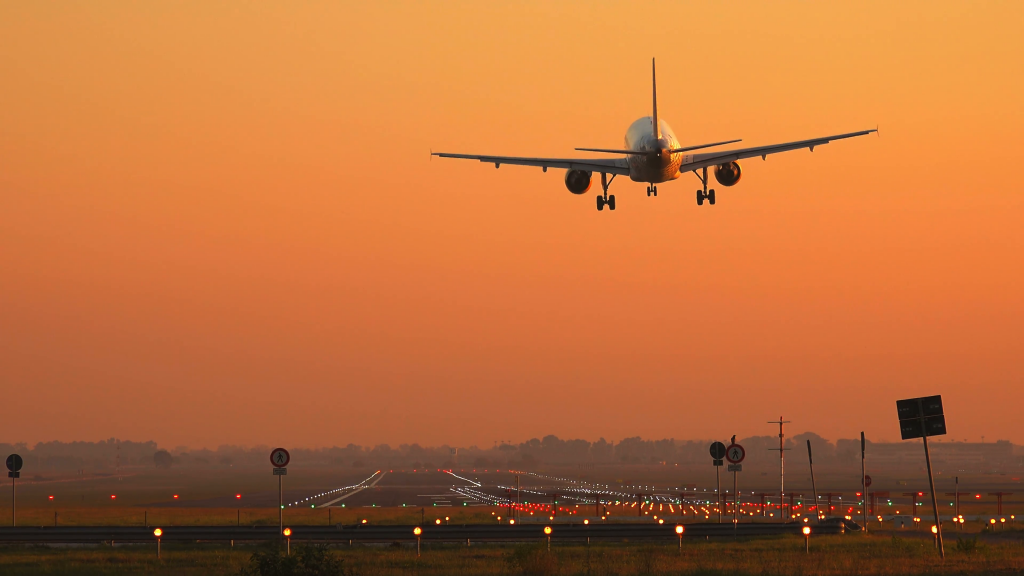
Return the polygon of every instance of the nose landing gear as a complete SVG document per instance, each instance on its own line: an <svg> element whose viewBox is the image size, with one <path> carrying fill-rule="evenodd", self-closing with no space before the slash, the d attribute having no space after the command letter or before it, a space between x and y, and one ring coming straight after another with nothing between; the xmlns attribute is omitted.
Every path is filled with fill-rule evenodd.
<svg viewBox="0 0 1024 576"><path fill-rule="evenodd" d="M653 196L657 197L657 186L655 185L649 185L647 189L647 194L649 197L653 195Z"/></svg>
<svg viewBox="0 0 1024 576"><path fill-rule="evenodd" d="M596 201L597 210L602 212L606 205L611 211L615 211L615 195L608 195L608 190L616 175L614 173L611 179L608 179L606 173L601 173L601 182L603 191L602 195L597 196Z"/></svg>
<svg viewBox="0 0 1024 576"><path fill-rule="evenodd" d="M715 189L708 190L707 186L708 182L707 167L703 167L703 176L697 174L696 169L693 172L703 184L703 190L696 190L696 199L699 206L703 205L705 199L711 205L715 205Z"/></svg>

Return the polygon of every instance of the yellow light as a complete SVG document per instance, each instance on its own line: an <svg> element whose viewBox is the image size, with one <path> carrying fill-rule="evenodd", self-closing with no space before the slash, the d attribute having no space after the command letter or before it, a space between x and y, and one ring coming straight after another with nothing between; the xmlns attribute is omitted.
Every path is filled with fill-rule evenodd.
<svg viewBox="0 0 1024 576"><path fill-rule="evenodd" d="M1006 517L1000 519L1001 524L1002 523L1005 523L1006 519L1004 518Z"/></svg>
<svg viewBox="0 0 1024 576"><path fill-rule="evenodd" d="M931 528L931 532L934 534L937 534L938 530L936 525L935 527L934 524Z"/></svg>
<svg viewBox="0 0 1024 576"><path fill-rule="evenodd" d="M435 522L435 524L439 525L441 524L441 520L440 519L436 519Z"/></svg>
<svg viewBox="0 0 1024 576"><path fill-rule="evenodd" d="M664 519L659 519L658 522L660 524L664 524Z"/></svg>
<svg viewBox="0 0 1024 576"><path fill-rule="evenodd" d="M990 523L993 524L995 524L995 519L993 518L994 519L990 519Z"/></svg>
<svg viewBox="0 0 1024 576"><path fill-rule="evenodd" d="M516 519L510 519L509 522L510 525L514 525L516 521L514 520Z"/></svg>
<svg viewBox="0 0 1024 576"><path fill-rule="evenodd" d="M587 519L585 519L583 523L586 525L588 525L589 524L589 520Z"/></svg>
<svg viewBox="0 0 1024 576"><path fill-rule="evenodd" d="M368 522L368 520L366 519L364 519L360 522L363 524L367 524Z"/></svg>
<svg viewBox="0 0 1024 576"><path fill-rule="evenodd" d="M155 528L153 532L154 536L159 538L160 537L162 536L162 529L160 528Z"/></svg>
<svg viewBox="0 0 1024 576"><path fill-rule="evenodd" d="M811 533L811 529L810 526L804 526L802 529L802 533L806 536L807 536Z"/></svg>
<svg viewBox="0 0 1024 576"><path fill-rule="evenodd" d="M415 527L413 530L414 535L418 536L421 535L422 531L423 530L419 527Z"/></svg>
<svg viewBox="0 0 1024 576"><path fill-rule="evenodd" d="M292 530L289 528L287 527L283 529L283 535L286 537L290 537Z"/></svg>
<svg viewBox="0 0 1024 576"><path fill-rule="evenodd" d="M675 528L675 532L680 535L684 533L684 526L678 524Z"/></svg>
<svg viewBox="0 0 1024 576"><path fill-rule="evenodd" d="M552 528L549 526L545 526L543 530L545 535L550 535L552 532Z"/></svg>

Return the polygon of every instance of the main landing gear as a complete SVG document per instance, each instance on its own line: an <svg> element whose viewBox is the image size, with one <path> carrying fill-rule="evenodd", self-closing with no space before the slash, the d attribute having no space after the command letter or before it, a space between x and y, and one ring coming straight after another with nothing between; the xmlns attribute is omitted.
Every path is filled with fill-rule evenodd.
<svg viewBox="0 0 1024 576"><path fill-rule="evenodd" d="M603 191L602 195L597 196L596 201L597 210L602 211L606 205L610 210L615 211L615 195L608 195L608 190L616 175L614 173L609 181L606 173L601 173L601 182Z"/></svg>
<svg viewBox="0 0 1024 576"><path fill-rule="evenodd" d="M693 172L703 184L703 190L696 190L696 199L698 206L703 205L705 198L711 206L715 204L715 189L708 190L707 184L708 184L707 166L702 169L703 176L697 174L696 169Z"/></svg>
<svg viewBox="0 0 1024 576"><path fill-rule="evenodd" d="M653 195L653 196L657 197L657 186L655 185L649 185L647 189L647 194L649 197Z"/></svg>

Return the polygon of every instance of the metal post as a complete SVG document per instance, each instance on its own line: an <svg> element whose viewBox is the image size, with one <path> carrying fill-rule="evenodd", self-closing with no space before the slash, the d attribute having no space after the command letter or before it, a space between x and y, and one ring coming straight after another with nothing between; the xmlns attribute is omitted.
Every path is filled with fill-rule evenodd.
<svg viewBox="0 0 1024 576"><path fill-rule="evenodd" d="M734 479L733 493L734 497L734 508L733 512L734 533L734 538L736 535L736 525L738 522L739 498L739 494L737 490L738 486L738 472L734 471L733 473Z"/></svg>
<svg viewBox="0 0 1024 576"><path fill-rule="evenodd" d="M157 549L158 555L158 561L161 557L161 538L157 538L158 544Z"/></svg>
<svg viewBox="0 0 1024 576"><path fill-rule="evenodd" d="M520 521L520 509L521 505L520 494L520 477L518 473L516 476L516 503L517 507L516 512L516 518L517 522Z"/></svg>
<svg viewBox="0 0 1024 576"><path fill-rule="evenodd" d="M12 476L12 526L16 526L16 482L16 478L13 473Z"/></svg>
<svg viewBox="0 0 1024 576"><path fill-rule="evenodd" d="M925 454L933 508L936 530L936 536L940 553L940 557L944 559L944 549L942 535L941 522L940 522L935 491L934 482L927 439L927 430L925 426L925 419L921 417L922 436ZM923 401L919 401L919 413L924 415L923 405Z"/></svg>
<svg viewBox="0 0 1024 576"><path fill-rule="evenodd" d="M283 476L278 474L279 482L279 534L283 532Z"/></svg>
<svg viewBox="0 0 1024 576"><path fill-rule="evenodd" d="M864 432L862 430L861 435L862 487L862 501L861 501L863 516L863 531L867 533L867 495L865 453L866 444Z"/></svg>
<svg viewBox="0 0 1024 576"><path fill-rule="evenodd" d="M716 466L716 472L717 490L718 518L718 523L722 523L722 502L721 489L720 472L721 466Z"/></svg>
<svg viewBox="0 0 1024 576"><path fill-rule="evenodd" d="M816 522L820 524L821 519L818 498L816 490L815 479L813 469L813 461L810 441L808 438L807 443L808 456L812 485L812 490L814 497Z"/></svg>
<svg viewBox="0 0 1024 576"><path fill-rule="evenodd" d="M957 475L955 478L955 516L959 517L960 513L959 500L960 493L959 492L959 479Z"/></svg>

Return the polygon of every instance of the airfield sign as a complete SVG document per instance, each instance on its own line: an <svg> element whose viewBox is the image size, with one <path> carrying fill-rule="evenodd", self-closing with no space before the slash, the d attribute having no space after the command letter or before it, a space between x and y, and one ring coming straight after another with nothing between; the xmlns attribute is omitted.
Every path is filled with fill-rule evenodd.
<svg viewBox="0 0 1024 576"><path fill-rule="evenodd" d="M12 526L16 526L16 479L20 477L20 471L23 465L23 460L21 456L17 454L10 454L6 460L6 465L9 471L8 475L12 480Z"/></svg>
<svg viewBox="0 0 1024 576"><path fill-rule="evenodd" d="M23 460L21 456L17 454L12 454L7 457L6 461L6 465L9 471L14 472L20 471L23 466Z"/></svg>
<svg viewBox="0 0 1024 576"><path fill-rule="evenodd" d="M270 460L275 468L286 468L290 461L290 454L285 448L275 448L270 455Z"/></svg>
<svg viewBox="0 0 1024 576"><path fill-rule="evenodd" d="M745 456L745 449L741 445L733 443L727 448L725 456L728 461L733 464L738 464L744 460Z"/></svg>
<svg viewBox="0 0 1024 576"><path fill-rule="evenodd" d="M864 483L866 487L870 487L872 484L872 479L870 475L865 475L864 479Z"/></svg>
<svg viewBox="0 0 1024 576"><path fill-rule="evenodd" d="M713 466L723 466L723 461L722 461L726 454L726 448L723 442L713 442L710 447L710 455L713 457Z"/></svg>

